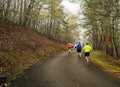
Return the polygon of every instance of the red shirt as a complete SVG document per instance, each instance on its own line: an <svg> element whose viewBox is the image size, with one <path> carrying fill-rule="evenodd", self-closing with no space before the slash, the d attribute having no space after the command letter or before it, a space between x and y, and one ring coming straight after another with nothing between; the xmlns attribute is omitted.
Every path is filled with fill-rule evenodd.
<svg viewBox="0 0 120 87"><path fill-rule="evenodd" d="M70 43L68 43L68 48L69 50L72 46L72 44Z"/></svg>

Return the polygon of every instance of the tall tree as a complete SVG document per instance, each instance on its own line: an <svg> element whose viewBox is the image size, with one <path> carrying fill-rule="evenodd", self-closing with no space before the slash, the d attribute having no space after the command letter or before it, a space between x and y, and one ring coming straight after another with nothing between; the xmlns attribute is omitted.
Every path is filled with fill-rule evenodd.
<svg viewBox="0 0 120 87"><path fill-rule="evenodd" d="M120 54L118 53L118 49L120 48L117 44L119 35L117 33L119 30L119 26L118 28L119 23L119 21L118 23L120 16L119 18L120 12L119 10L120 4L118 0L85 0L84 7L85 5L85 8L83 12L86 20L85 21L84 27L89 28L89 33L90 31L89 36L93 35L92 36L92 39L94 43L94 48L97 49L101 49L99 48L104 47L104 44L101 43L101 42L102 38L104 35L111 36L112 36L112 44L111 44L107 46L107 50L106 51L108 52L116 58L118 58ZM100 44L101 44L103 46L100 46ZM100 43L99 45L98 43Z"/></svg>

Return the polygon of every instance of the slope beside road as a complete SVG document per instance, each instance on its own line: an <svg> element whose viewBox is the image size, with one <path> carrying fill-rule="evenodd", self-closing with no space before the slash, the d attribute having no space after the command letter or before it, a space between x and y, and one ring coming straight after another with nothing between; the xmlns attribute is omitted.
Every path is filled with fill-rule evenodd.
<svg viewBox="0 0 120 87"><path fill-rule="evenodd" d="M24 74L23 74L18 78L15 80L11 81L11 86L9 87L120 87L120 80L119 80L108 75L104 72L99 69L91 64L88 67L86 64L83 58L78 58L76 52L73 52L69 54L68 52L61 52L61 53L54 55L50 57L43 61L36 64L29 69L25 70Z"/></svg>

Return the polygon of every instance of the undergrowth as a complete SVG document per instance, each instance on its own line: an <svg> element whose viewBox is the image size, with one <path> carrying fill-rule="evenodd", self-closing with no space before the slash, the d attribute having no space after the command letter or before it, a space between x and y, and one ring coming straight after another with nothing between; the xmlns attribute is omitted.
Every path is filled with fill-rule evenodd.
<svg viewBox="0 0 120 87"><path fill-rule="evenodd" d="M91 53L90 58L92 63L96 65L97 66L98 66L103 70L109 74L115 77L120 79L120 70L119 63L120 65L120 60L117 60L108 55L107 54L107 58L105 52L103 51L94 51L92 52Z"/></svg>

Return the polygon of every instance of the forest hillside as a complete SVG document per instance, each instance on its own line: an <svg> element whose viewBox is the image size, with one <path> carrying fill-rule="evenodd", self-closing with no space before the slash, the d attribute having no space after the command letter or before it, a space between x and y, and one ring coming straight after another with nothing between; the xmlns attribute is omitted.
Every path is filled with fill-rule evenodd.
<svg viewBox="0 0 120 87"><path fill-rule="evenodd" d="M61 51L66 50L66 46L57 42L55 42L49 39L45 36L41 34L34 30L29 29L21 27L18 26L13 23L9 22L4 22L2 19L0 22L0 74L10 72L12 73L22 68L24 68L29 67L29 66L34 64L38 61L39 61L48 56L57 52Z"/></svg>

